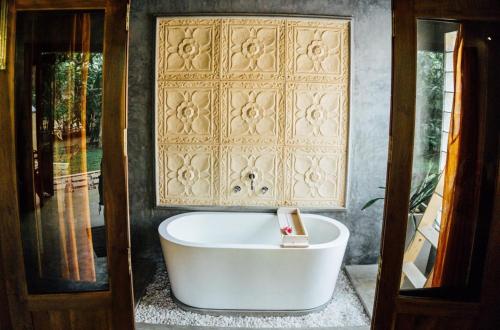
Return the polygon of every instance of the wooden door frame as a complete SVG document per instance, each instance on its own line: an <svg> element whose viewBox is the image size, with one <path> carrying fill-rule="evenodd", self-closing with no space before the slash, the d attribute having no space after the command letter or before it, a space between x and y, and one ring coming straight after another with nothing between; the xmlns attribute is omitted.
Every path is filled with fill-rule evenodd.
<svg viewBox="0 0 500 330"><path fill-rule="evenodd" d="M112 310L110 326L117 329L132 329L134 324L130 242L128 207L128 176L126 147L127 109L127 93L128 13L128 0L61 0L57 1L43 0L8 0L8 19L7 70L0 71L0 154L0 233L0 257L3 271L0 277L5 282L5 290L11 325L16 329L29 329L33 327L31 311L77 309L81 307ZM34 295L28 294L22 248L17 181L15 134L14 76L16 24L16 13L20 11L61 10L77 10L101 9L105 12L104 42L103 87L103 154L106 161L103 162L104 191L107 237L109 291Z"/></svg>
<svg viewBox="0 0 500 330"><path fill-rule="evenodd" d="M392 329L397 316L402 314L413 315L427 315L433 317L467 317L480 319L480 327L486 328L500 312L494 304L500 295L500 286L496 283L500 277L500 253L497 248L500 243L500 191L498 163L489 164L490 174L496 184L493 188L492 204L495 211L490 216L490 232L484 236L489 238L484 264L485 271L482 280L482 287L479 293L480 298L476 301L453 301L436 297L413 297L401 295L399 291L403 259L411 180L414 136L416 85L416 19L429 19L487 21L500 21L500 2L488 0L477 1L457 0L393 0L392 90L390 131L387 180L382 235L381 250L372 329Z"/></svg>

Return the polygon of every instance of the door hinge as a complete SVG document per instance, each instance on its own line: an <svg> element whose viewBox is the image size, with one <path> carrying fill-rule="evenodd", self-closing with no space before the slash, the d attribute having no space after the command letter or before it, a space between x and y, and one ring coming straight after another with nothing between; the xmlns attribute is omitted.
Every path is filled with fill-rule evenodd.
<svg viewBox="0 0 500 330"><path fill-rule="evenodd" d="M126 22L126 31L129 31L130 14L130 3L127 4Z"/></svg>

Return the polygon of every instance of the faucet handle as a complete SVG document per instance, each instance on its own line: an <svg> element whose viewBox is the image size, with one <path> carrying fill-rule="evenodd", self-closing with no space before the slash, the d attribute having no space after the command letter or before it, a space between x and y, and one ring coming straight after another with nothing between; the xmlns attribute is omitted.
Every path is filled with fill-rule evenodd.
<svg viewBox="0 0 500 330"><path fill-rule="evenodd" d="M251 191L254 191L255 188L254 183L255 177L256 177L254 173L252 172L250 172L248 176L251 185L250 186Z"/></svg>

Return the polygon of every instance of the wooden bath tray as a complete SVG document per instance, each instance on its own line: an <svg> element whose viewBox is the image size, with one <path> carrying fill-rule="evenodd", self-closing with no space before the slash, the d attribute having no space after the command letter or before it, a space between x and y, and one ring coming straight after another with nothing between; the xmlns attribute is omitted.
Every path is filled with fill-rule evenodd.
<svg viewBox="0 0 500 330"><path fill-rule="evenodd" d="M287 208L283 207L278 209L277 213L281 234L281 247L295 247L300 248L309 246L309 238L307 230L303 223L300 212L299 208ZM285 228L290 228L291 232L287 233Z"/></svg>

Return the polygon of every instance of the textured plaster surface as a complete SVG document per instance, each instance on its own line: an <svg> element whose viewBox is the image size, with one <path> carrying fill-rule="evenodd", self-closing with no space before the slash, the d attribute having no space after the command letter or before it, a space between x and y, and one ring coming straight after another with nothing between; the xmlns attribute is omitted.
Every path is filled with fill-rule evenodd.
<svg viewBox="0 0 500 330"><path fill-rule="evenodd" d="M185 211L177 209L155 209L154 150L153 126L154 120L154 63L155 15L188 14L225 14L246 13L254 15L271 14L296 15L328 15L352 18L351 55L351 88L348 157L348 179L345 211L321 212L348 225L351 235L345 258L346 264L375 263L378 258L382 220L382 202L367 210L361 212L361 207L367 200L380 195L381 190L376 187L385 185L390 104L391 47L390 0L311 0L307 1L293 0L264 0L260 1L242 0L197 1L193 0L150 1L138 0L132 2L130 27L128 139L130 209L133 254L145 256L161 254L157 230L158 224L165 218ZM231 207L232 211L239 207Z"/></svg>

